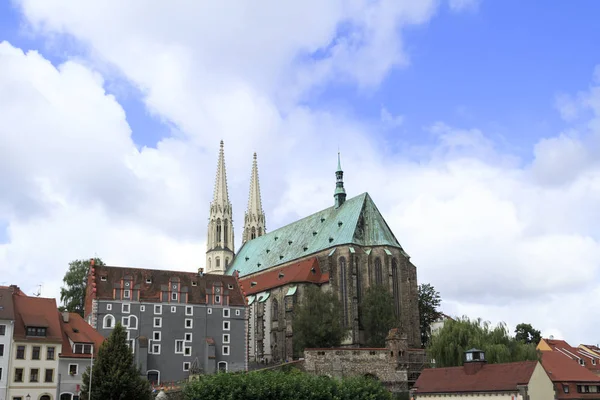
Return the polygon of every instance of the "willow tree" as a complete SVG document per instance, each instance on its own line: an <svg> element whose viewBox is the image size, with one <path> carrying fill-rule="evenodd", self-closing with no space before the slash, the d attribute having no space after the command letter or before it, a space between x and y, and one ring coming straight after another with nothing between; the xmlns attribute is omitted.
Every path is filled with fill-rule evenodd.
<svg viewBox="0 0 600 400"><path fill-rule="evenodd" d="M477 348L485 352L488 363L501 363L539 359L538 353L534 345L517 340L509 334L509 330L503 322L493 327L490 323L481 319L471 320L465 317L454 320L447 320L442 329L431 338L427 351L429 358L435 360L435 367L449 367L462 365L464 360L464 352L472 348Z"/></svg>

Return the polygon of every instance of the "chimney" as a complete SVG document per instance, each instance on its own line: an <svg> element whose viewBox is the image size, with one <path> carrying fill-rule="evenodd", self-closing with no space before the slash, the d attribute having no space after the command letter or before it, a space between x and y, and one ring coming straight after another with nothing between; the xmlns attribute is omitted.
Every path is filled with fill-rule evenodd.
<svg viewBox="0 0 600 400"><path fill-rule="evenodd" d="M64 323L68 323L69 321L69 312L65 311L66 312L62 312L62 318Z"/></svg>
<svg viewBox="0 0 600 400"><path fill-rule="evenodd" d="M463 366L464 370L467 375L473 375L483 368L486 363L485 357L485 353L481 350L473 348L465 352L465 360Z"/></svg>

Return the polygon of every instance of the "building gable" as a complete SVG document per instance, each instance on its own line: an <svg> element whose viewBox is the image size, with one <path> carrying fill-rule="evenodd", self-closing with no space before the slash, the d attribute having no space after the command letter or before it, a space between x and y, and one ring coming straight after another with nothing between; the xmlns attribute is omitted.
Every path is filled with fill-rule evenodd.
<svg viewBox="0 0 600 400"><path fill-rule="evenodd" d="M257 273L278 265L287 263L339 245L352 244L367 246L388 246L402 248L367 192L353 198L346 200L338 209L333 206L249 241L244 244L234 259L227 272L230 276L236 269L241 276Z"/></svg>

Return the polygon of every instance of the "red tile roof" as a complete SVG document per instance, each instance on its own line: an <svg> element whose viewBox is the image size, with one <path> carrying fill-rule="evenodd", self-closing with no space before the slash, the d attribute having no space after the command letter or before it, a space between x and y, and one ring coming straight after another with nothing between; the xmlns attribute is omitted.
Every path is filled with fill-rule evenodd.
<svg viewBox="0 0 600 400"><path fill-rule="evenodd" d="M13 299L15 310L14 339L23 339L39 341L45 341L58 342L62 341L62 336L56 303L55 299L23 296L17 294ZM43 327L47 328L46 337L36 337L26 336L26 326Z"/></svg>
<svg viewBox="0 0 600 400"><path fill-rule="evenodd" d="M585 363L584 367L596 374L600 374L600 357L597 355L576 347L573 347L563 340L551 339L542 339L552 348L553 352L558 352L562 354L566 357L576 361L578 363L581 358Z"/></svg>
<svg viewBox="0 0 600 400"><path fill-rule="evenodd" d="M325 283L329 281L329 273L323 273L315 256L298 262L295 262L282 267L276 267L255 275L247 276L240 280L241 287L245 295L250 295L287 284L292 283Z"/></svg>
<svg viewBox="0 0 600 400"><path fill-rule="evenodd" d="M600 385L600 377L581 365L576 361L562 353L557 351L544 351L542 354L542 364L548 375L553 382L593 382L596 384Z"/></svg>
<svg viewBox="0 0 600 400"><path fill-rule="evenodd" d="M71 343L93 344L94 354L97 354L100 347L104 340L104 337L94 329L77 313L67 313L68 317L68 322L64 321L63 313L59 313L59 317L63 336L63 340L62 351L59 357L75 358L90 358L91 354L77 354L73 353L73 347Z"/></svg>
<svg viewBox="0 0 600 400"><path fill-rule="evenodd" d="M532 374L538 362L536 361L525 361L520 362L497 364L486 364L480 370L473 374L466 374L464 366L457 367L443 368L424 369L413 387L417 394L422 393L449 393L482 392L494 392L517 391L517 385L528 384Z"/></svg>

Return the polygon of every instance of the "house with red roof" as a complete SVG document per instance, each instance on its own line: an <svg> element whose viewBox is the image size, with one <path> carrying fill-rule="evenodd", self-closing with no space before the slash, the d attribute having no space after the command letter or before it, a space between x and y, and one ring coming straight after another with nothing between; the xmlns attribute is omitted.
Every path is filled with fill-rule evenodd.
<svg viewBox="0 0 600 400"><path fill-rule="evenodd" d="M565 341L552 338L547 339L541 339L537 346L537 350L544 352L553 351L561 354L566 358L573 360L583 367L587 369L596 375L600 375L600 355L581 347L574 347Z"/></svg>
<svg viewBox="0 0 600 400"><path fill-rule="evenodd" d="M94 329L77 313L72 313L64 312L60 314L60 322L62 333L62 349L59 355L59 365L58 369L60 378L59 387L60 391L59 396L59 400L79 400L82 383L82 376L87 367L91 366L98 353L100 347L104 340L104 337Z"/></svg>
<svg viewBox="0 0 600 400"><path fill-rule="evenodd" d="M472 349L465 353L465 358L463 366L446 368L433 368L423 370L411 391L412 397L418 399L438 398L442 396L445 400L462 399L467 399L471 400L491 397L495 399L516 400L550 400L555 398L553 383L539 361L530 361L496 364L487 364L484 351Z"/></svg>

